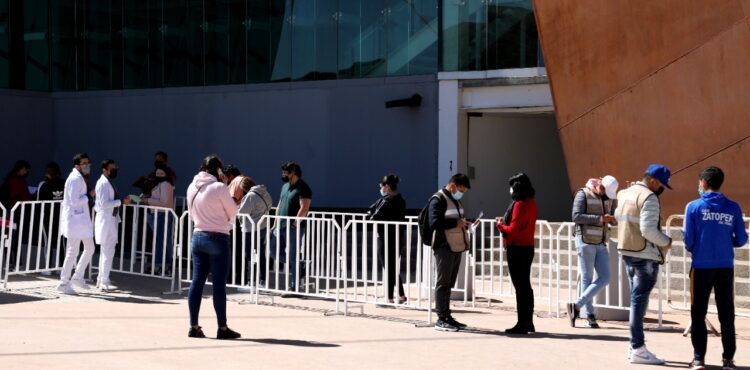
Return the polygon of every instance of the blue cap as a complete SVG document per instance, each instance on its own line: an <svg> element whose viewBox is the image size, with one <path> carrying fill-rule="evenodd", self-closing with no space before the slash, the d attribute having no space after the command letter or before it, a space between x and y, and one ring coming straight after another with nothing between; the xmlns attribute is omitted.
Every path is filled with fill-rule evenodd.
<svg viewBox="0 0 750 370"><path fill-rule="evenodd" d="M666 188L673 189L668 183L670 176L671 178L671 173L669 169L665 166L661 164L651 164L647 169L645 173L646 174L660 181Z"/></svg>

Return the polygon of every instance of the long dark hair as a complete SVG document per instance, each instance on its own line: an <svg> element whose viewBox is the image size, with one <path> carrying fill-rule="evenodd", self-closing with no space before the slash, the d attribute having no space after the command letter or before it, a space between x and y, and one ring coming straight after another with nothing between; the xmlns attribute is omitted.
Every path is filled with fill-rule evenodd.
<svg viewBox="0 0 750 370"><path fill-rule="evenodd" d="M535 190L533 186L529 177L524 173L517 173L509 178L509 185L513 190L512 199L517 201L519 200L523 200L527 198L534 198L535 194Z"/></svg>
<svg viewBox="0 0 750 370"><path fill-rule="evenodd" d="M205 157L198 171L204 171L210 174L219 179L219 175L218 170L219 168L223 168L222 160L216 155L210 155Z"/></svg>
<svg viewBox="0 0 750 370"><path fill-rule="evenodd" d="M26 168L26 169L30 169L31 168L30 163L24 160L17 160L14 164L13 168L10 170L5 179L6 181L17 174L19 170Z"/></svg>

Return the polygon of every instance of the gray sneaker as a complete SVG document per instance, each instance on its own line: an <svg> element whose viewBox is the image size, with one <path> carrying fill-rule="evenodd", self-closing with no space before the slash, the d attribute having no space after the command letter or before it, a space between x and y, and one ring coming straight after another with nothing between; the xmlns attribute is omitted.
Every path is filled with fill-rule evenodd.
<svg viewBox="0 0 750 370"><path fill-rule="evenodd" d="M578 307L577 308L575 303L568 303L567 305L567 309L568 317L570 321L570 325L571 327L575 327L575 320L579 317L580 313L580 309Z"/></svg>
<svg viewBox="0 0 750 370"><path fill-rule="evenodd" d="M600 328L595 315L591 314L590 313L587 317L587 321L586 326L590 328Z"/></svg>
<svg viewBox="0 0 750 370"><path fill-rule="evenodd" d="M440 331L456 332L459 331L459 328L453 325L446 320L441 319L437 319L439 320L435 323L434 329Z"/></svg>

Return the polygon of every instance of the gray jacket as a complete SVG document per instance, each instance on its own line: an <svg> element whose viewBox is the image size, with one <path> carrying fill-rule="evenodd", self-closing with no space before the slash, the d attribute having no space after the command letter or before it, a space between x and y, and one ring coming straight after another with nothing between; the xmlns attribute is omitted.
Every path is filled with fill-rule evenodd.
<svg viewBox="0 0 750 370"><path fill-rule="evenodd" d="M273 204L271 196L264 185L256 185L250 189L250 190L241 201L239 212L240 215L247 215L257 225L260 220L263 216L268 214ZM250 223L245 216L242 220L242 227L244 232L250 231ZM265 221L262 225L259 225L260 229L264 229L267 225Z"/></svg>

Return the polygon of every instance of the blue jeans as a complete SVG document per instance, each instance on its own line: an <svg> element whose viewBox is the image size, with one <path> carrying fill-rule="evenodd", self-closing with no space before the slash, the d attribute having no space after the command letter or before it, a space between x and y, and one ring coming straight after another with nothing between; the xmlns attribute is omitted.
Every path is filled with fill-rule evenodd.
<svg viewBox="0 0 750 370"><path fill-rule="evenodd" d="M585 312L590 315L594 314L593 303L594 296L609 283L610 279L609 261L608 248L606 244L588 244L583 241L580 235L576 237L576 246L578 254L579 267L582 278L581 287L582 294L575 303L577 307L585 307ZM594 269L597 274L596 280L593 279Z"/></svg>
<svg viewBox="0 0 750 370"><path fill-rule="evenodd" d="M304 223L299 227L299 239L297 239L297 227L293 226L289 227L289 235L290 243L287 242L287 228L285 224L285 220L280 220L281 224L274 229L271 236L269 250L271 255L270 257L275 259L277 256L277 239L279 244L279 249L278 253L279 263L286 263L287 259L287 253L289 253L289 260L288 271L290 284L287 290L294 291L297 285L296 267L299 259L299 249L304 246L304 242L306 227ZM300 264L299 271L302 276L306 275L304 261Z"/></svg>
<svg viewBox="0 0 750 370"><path fill-rule="evenodd" d="M155 242L154 259L156 267L161 267L162 265L164 249L165 221L165 217L167 218L166 231L166 251L167 265L171 266L173 254L173 235L172 231L173 223L173 218L164 212L158 212L155 217L154 213L149 212L147 216L147 222L152 231ZM146 246L146 251L151 250L150 246Z"/></svg>
<svg viewBox="0 0 750 370"><path fill-rule="evenodd" d="M191 326L198 325L199 314L203 290L209 273L212 273L213 293L213 303L219 327L226 326L226 281L228 274L230 239L229 234L196 231L192 237L192 263L193 267L192 280L188 295Z"/></svg>
<svg viewBox="0 0 750 370"><path fill-rule="evenodd" d="M648 308L649 296L657 281L659 269L659 264L657 261L628 256L623 256L629 279L631 290L630 294L631 299L629 323L631 348L636 349L642 347L645 343L643 328L643 319Z"/></svg>

